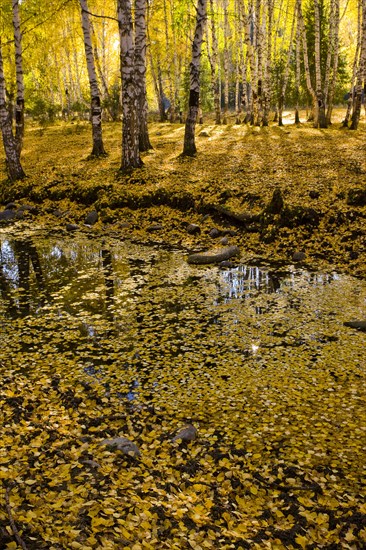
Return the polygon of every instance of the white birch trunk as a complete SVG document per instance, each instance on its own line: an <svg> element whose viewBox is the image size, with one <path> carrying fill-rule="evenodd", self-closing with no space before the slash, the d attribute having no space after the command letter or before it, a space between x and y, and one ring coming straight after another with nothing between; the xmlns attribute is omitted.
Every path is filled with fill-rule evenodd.
<svg viewBox="0 0 366 550"><path fill-rule="evenodd" d="M117 0L120 41L120 47L122 90L122 156L121 171L128 171L134 168L142 166L142 162L139 153L139 130L137 110L137 99L135 81L135 65L134 60L135 56L134 45L132 17L130 0Z"/></svg>
<svg viewBox="0 0 366 550"><path fill-rule="evenodd" d="M331 124L331 118L338 73L339 51L339 36L340 14L340 5L339 0L333 0L334 3L333 8L334 11L332 19L333 27L333 34L332 51L333 61L331 69L332 71L332 75L329 84L329 89L326 90L327 106L326 120L328 125Z"/></svg>
<svg viewBox="0 0 366 550"><path fill-rule="evenodd" d="M286 63L282 86L280 92L279 102L278 109L278 125L283 127L283 122L282 117L285 98L288 81L289 77L291 58L292 57L293 45L294 32L296 16L295 11L292 22L290 39L289 46Z"/></svg>
<svg viewBox="0 0 366 550"><path fill-rule="evenodd" d="M351 116L354 99L354 88L356 80L357 75L358 63L361 45L362 24L361 17L362 11L361 7L361 3L359 1L358 6L358 26L357 41L353 64L351 82L350 92L350 96L347 103L347 109L346 113L345 118L342 124L343 127L347 127Z"/></svg>
<svg viewBox="0 0 366 550"><path fill-rule="evenodd" d="M9 115L6 105L6 91L1 42L0 39L0 123L6 159L6 165L10 181L13 181L24 178L25 174L20 162L20 156L15 139L13 134L11 117Z"/></svg>
<svg viewBox="0 0 366 550"><path fill-rule="evenodd" d="M15 51L16 82L16 95L15 118L16 129L15 130L15 139L18 153L20 156L23 146L24 132L24 112L25 108L24 97L24 83L22 57L22 36L20 26L19 0L12 0L13 20L14 37Z"/></svg>
<svg viewBox="0 0 366 550"><path fill-rule="evenodd" d="M321 65L320 36L320 17L319 0L314 0L314 22L315 44L315 83L317 102L317 111L313 114L315 114L314 123L314 127L327 128L325 113L325 100L323 88L322 84Z"/></svg>
<svg viewBox="0 0 366 550"><path fill-rule="evenodd" d="M149 138L147 118L148 108L146 90L146 17L147 6L145 0L135 0L135 82L137 98L137 105L139 120L139 151L147 151L152 148Z"/></svg>
<svg viewBox="0 0 366 550"><path fill-rule="evenodd" d="M272 36L273 30L273 20L274 4L273 0L267 0L267 50L265 59L264 70L264 80L263 89L264 103L263 122L263 126L268 126L272 92L271 87L271 74L272 70L273 48Z"/></svg>
<svg viewBox="0 0 366 550"><path fill-rule="evenodd" d="M251 100L250 109L250 113L249 120L246 121L253 124L257 116L258 108L257 83L257 69L254 48L254 37L251 32L251 24L254 13L244 14L245 22L245 39L247 50L247 55L249 59L250 77Z"/></svg>
<svg viewBox="0 0 366 550"><path fill-rule="evenodd" d="M171 121L174 123L179 115L179 121L182 122L181 117L181 112L179 98L180 76L179 62L177 44L177 38L176 23L174 17L174 2L171 0L170 5L171 10L172 32L173 61L174 81L174 92L173 96L174 100L172 104L173 108L171 115Z"/></svg>
<svg viewBox="0 0 366 550"><path fill-rule="evenodd" d="M306 36L304 23L302 11L301 0L297 0L297 10L298 24L300 28L300 32L302 40L305 75L307 87L312 99L315 119L318 120L318 105L317 96L312 84L311 79L309 66L309 62L307 46Z"/></svg>
<svg viewBox="0 0 366 550"><path fill-rule="evenodd" d="M361 40L359 63L356 82L354 103L352 117L352 121L350 129L357 130L361 113L362 95L362 86L366 84L366 0L362 0L362 17Z"/></svg>
<svg viewBox="0 0 366 550"><path fill-rule="evenodd" d="M296 30L296 45L295 60L296 64L295 73L295 91L296 95L295 116L295 124L300 124L299 108L300 90L301 65L300 61L301 47L301 26L298 18L297 17Z"/></svg>
<svg viewBox="0 0 366 550"><path fill-rule="evenodd" d="M261 15L262 9L262 0L256 0L255 9L255 44L257 56L257 86L255 90L253 87L253 111L254 117L253 124L256 126L260 126L263 118L262 102L263 82L263 48L262 19Z"/></svg>
<svg viewBox="0 0 366 550"><path fill-rule="evenodd" d="M190 90L188 116L186 120L183 152L183 156L194 156L196 152L195 137L195 128L199 107L200 83L200 69L201 55L203 36L207 13L207 0L198 0L197 5L197 9L196 26L194 38L192 45L192 60L190 66Z"/></svg>
<svg viewBox="0 0 366 550"><path fill-rule="evenodd" d="M211 83L214 100L215 120L215 124L221 124L221 111L220 88L218 70L217 62L218 58L218 44L216 30L216 20L214 8L213 0L210 0L211 22L211 37L212 43L211 54L208 46L208 54L211 71ZM207 46L209 42L207 39Z"/></svg>
<svg viewBox="0 0 366 550"><path fill-rule="evenodd" d="M102 132L102 112L100 94L96 73L91 34L91 30L89 16L89 12L87 0L79 0L81 9L82 27L84 38L84 43L89 82L91 99L91 120L92 128L93 146L91 155L96 157L103 156L106 154L103 143Z"/></svg>
<svg viewBox="0 0 366 550"><path fill-rule="evenodd" d="M229 95L229 39L229 33L228 10L228 0L223 0L224 22L224 50L223 54L224 58L224 62L223 66L224 70L224 103L223 124L228 124Z"/></svg>
<svg viewBox="0 0 366 550"><path fill-rule="evenodd" d="M244 65L243 60L243 44L241 28L240 23L240 9L239 2L235 1L235 11L236 15L235 22L235 42L237 46L236 57L236 76L235 99L236 124L241 124L242 100L242 94L240 94L240 84L243 76L242 67ZM245 83L242 83L243 88Z"/></svg>

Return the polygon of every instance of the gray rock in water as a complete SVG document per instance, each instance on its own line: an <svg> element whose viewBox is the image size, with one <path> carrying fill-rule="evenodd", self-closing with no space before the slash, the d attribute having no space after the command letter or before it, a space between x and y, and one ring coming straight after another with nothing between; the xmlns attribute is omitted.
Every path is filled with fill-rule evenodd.
<svg viewBox="0 0 366 550"><path fill-rule="evenodd" d="M28 212L34 214L38 214L39 212L37 208L37 207L31 205L25 204L19 206L18 212Z"/></svg>
<svg viewBox="0 0 366 550"><path fill-rule="evenodd" d="M132 227L131 224L132 223L126 222L121 222L119 225L120 228L123 229L130 229Z"/></svg>
<svg viewBox="0 0 366 550"><path fill-rule="evenodd" d="M16 216L16 211L8 209L9 210L5 210L2 212L0 212L0 221L9 221L15 218Z"/></svg>
<svg viewBox="0 0 366 550"><path fill-rule="evenodd" d="M177 434L172 440L173 442L180 441L187 442L192 441L196 439L198 434L197 429L192 425L188 425L177 433Z"/></svg>
<svg viewBox="0 0 366 550"><path fill-rule="evenodd" d="M55 217L60 219L61 218L66 214L58 209L57 209L53 211L53 214Z"/></svg>
<svg viewBox="0 0 366 550"><path fill-rule="evenodd" d="M303 261L305 259L306 255L304 251L295 251L292 257L292 260L295 261Z"/></svg>
<svg viewBox="0 0 366 550"><path fill-rule="evenodd" d="M226 246L228 244L229 240L227 236L226 236L221 239L220 240L220 244Z"/></svg>
<svg viewBox="0 0 366 550"><path fill-rule="evenodd" d="M70 232L71 232L75 231L79 229L79 226L75 224L69 223L67 223L66 226L66 230Z"/></svg>
<svg viewBox="0 0 366 550"><path fill-rule="evenodd" d="M191 224L191 223L186 227L186 231L190 234L194 235L196 234L200 234L201 232L201 231L200 227L196 224Z"/></svg>
<svg viewBox="0 0 366 550"><path fill-rule="evenodd" d="M159 231L163 229L163 225L158 223L156 224L151 225L147 228L147 232L154 232Z"/></svg>
<svg viewBox="0 0 366 550"><path fill-rule="evenodd" d="M188 256L187 260L189 264L199 265L219 263L229 259L240 254L240 249L236 246L230 246L221 249L217 251L211 251L203 253L198 253L192 254Z"/></svg>
<svg viewBox="0 0 366 550"><path fill-rule="evenodd" d="M212 238L217 238L222 235L222 231L216 228L212 228L209 232L208 235Z"/></svg>
<svg viewBox="0 0 366 550"><path fill-rule="evenodd" d="M99 218L98 213L96 210L92 210L94 211L89 212L86 217L85 220L85 225L89 225L91 226L95 224L98 220Z"/></svg>
<svg viewBox="0 0 366 550"><path fill-rule="evenodd" d="M131 441L125 437L117 437L112 439L106 439L101 442L101 444L114 450L118 450L125 454L129 456L135 457L139 457L141 454L139 449L136 444Z"/></svg>
<svg viewBox="0 0 366 550"><path fill-rule="evenodd" d="M100 468L100 464L97 462L93 460L83 460L82 462L83 464L91 469L98 469Z"/></svg>
<svg viewBox="0 0 366 550"><path fill-rule="evenodd" d="M351 321L343 322L344 326L356 329L363 332L366 332L366 320L355 320Z"/></svg>
<svg viewBox="0 0 366 550"><path fill-rule="evenodd" d="M221 262L220 262L219 266L223 268L233 268L237 266L237 264L236 263L229 260L225 260Z"/></svg>

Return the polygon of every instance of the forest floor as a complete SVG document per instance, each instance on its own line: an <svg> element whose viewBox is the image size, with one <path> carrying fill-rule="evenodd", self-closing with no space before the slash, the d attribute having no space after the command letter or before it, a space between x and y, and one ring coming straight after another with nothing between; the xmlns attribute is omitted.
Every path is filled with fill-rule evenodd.
<svg viewBox="0 0 366 550"><path fill-rule="evenodd" d="M88 160L91 132L88 123L60 124L43 128L28 124L22 159L28 178L11 185L6 181L3 162L0 201L6 209L0 213L0 549L17 550L154 550L264 550L358 550L366 547L366 427L365 334L348 323L354 319L365 319L366 271L366 127L364 118L357 132L339 128L341 118L328 130L316 130L309 125L257 128L241 125L216 126L209 121L197 128L197 157L181 158L184 126L152 123L149 130L154 149L143 155L144 167L127 175L118 174L121 154L121 124L104 125L107 158ZM241 249L238 264L217 267L189 265L185 260L187 252L223 248L226 242ZM194 424L197 437L177 437L183 427ZM87 216L96 210L99 220L85 226Z"/></svg>
<svg viewBox="0 0 366 550"><path fill-rule="evenodd" d="M220 243L209 235L212 228L221 229L221 237L230 228L229 244L239 245L243 257L261 257L282 263L291 262L295 252L305 252L304 262L310 267L318 268L324 264L360 276L366 276L366 152L365 121L363 116L358 132L340 128L344 110L338 110L332 127L325 130L312 128L308 122L297 126L292 123L292 113L285 113L285 125L262 128L232 124L217 126L210 120L197 127L197 157L181 159L184 133L184 124L152 123L149 129L153 149L142 155L144 166L128 175L119 174L121 154L121 129L118 123L104 124L104 139L108 157L88 160L90 145L90 126L86 121L42 127L28 124L23 155L23 166L28 176L25 180L11 185L4 179L0 183L0 201L4 204L11 202L36 205L39 213L36 223L60 227L70 223L79 224L82 229L86 214L95 208L99 214L99 222L94 226L95 231L119 231L127 237L181 246L191 250L211 249ZM283 208L269 207L273 193L278 187L284 200ZM186 230L189 223L199 224L201 232L192 236Z"/></svg>

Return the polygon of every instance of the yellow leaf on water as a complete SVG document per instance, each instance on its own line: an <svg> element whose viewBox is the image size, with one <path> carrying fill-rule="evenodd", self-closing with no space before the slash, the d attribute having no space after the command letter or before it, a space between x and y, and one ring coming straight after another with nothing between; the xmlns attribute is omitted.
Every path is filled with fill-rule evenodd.
<svg viewBox="0 0 366 550"><path fill-rule="evenodd" d="M307 540L304 536L300 535L297 535L295 539L296 543L300 545L303 550L305 550L307 545Z"/></svg>

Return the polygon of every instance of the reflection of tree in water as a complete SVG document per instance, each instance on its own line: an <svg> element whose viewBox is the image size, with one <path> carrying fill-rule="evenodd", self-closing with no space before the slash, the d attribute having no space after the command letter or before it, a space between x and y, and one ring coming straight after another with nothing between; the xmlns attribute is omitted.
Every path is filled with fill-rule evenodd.
<svg viewBox="0 0 366 550"><path fill-rule="evenodd" d="M220 289L220 294L224 300L230 300L234 298L240 298L244 299L252 297L256 291L272 294L277 293L289 288L294 289L306 285L317 287L327 285L340 278L336 273L321 273L302 271L274 271L268 270L255 266L248 266L242 265L237 268L222 271L222 279L226 287L226 291Z"/></svg>
<svg viewBox="0 0 366 550"><path fill-rule="evenodd" d="M30 237L20 240L6 241L6 245L12 252L10 256L17 268L17 273L18 303L12 294L14 290L5 272L5 260L1 254L0 275L0 287L2 296L8 305L7 311L13 317L19 315L24 316L30 314L32 293L31 290L31 269L32 267L40 299L40 305L43 305L45 298L45 282L38 252Z"/></svg>
<svg viewBox="0 0 366 550"><path fill-rule="evenodd" d="M10 317L16 317L17 313L17 305L12 295L12 289L7 278L4 273L4 268L2 262L0 265L0 290L1 296L4 302L7 303L7 311Z"/></svg>

